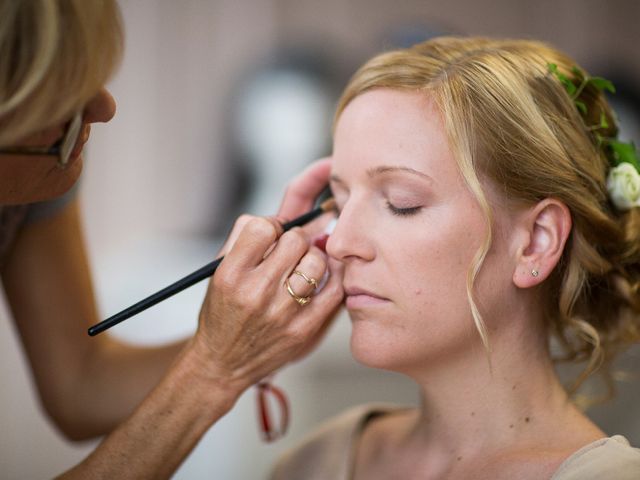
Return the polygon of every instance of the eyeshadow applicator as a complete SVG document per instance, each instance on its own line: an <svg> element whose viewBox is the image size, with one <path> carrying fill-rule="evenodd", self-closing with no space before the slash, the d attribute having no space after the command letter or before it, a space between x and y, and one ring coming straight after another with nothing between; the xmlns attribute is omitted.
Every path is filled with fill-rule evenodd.
<svg viewBox="0 0 640 480"><path fill-rule="evenodd" d="M88 328L88 336L94 336L143 311L172 296L212 275L225 257L222 256L172 284L114 315ZM287 231L298 226L302 226L318 217L322 214L331 211L335 208L335 203L334 199L330 197L322 202L318 207L288 222L283 225L283 231Z"/></svg>

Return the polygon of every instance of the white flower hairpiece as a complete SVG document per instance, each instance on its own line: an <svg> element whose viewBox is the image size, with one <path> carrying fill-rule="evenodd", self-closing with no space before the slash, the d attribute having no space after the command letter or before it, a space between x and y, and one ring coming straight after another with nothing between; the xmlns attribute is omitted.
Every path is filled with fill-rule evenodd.
<svg viewBox="0 0 640 480"><path fill-rule="evenodd" d="M601 111L600 124L586 127L595 135L599 148L603 148L611 166L607 179L606 185L611 201L619 211L626 211L636 207L640 207L640 161L635 145L631 142L623 142L617 139L603 136L598 132L609 128L605 113ZM559 71L557 64L549 63L547 68L561 83L584 118L587 114L586 104L578 98L586 86L591 85L601 92L605 90L615 94L615 88L612 82L601 77L591 77L576 66L572 67L572 72L575 76L578 84Z"/></svg>
<svg viewBox="0 0 640 480"><path fill-rule="evenodd" d="M610 169L607 180L607 188L612 202L619 210L624 211L628 210L634 207L640 207L640 174L632 164L624 162Z"/></svg>

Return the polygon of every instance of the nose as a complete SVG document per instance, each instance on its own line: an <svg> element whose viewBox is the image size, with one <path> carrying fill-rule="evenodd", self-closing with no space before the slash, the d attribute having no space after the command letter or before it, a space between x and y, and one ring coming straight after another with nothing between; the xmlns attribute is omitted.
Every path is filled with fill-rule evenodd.
<svg viewBox="0 0 640 480"><path fill-rule="evenodd" d="M354 206L350 206L348 202L341 212L333 231L327 240L326 245L326 251L329 256L344 263L358 259L366 261L371 261L375 256L375 248L372 236L373 224L368 224L366 212Z"/></svg>
<svg viewBox="0 0 640 480"><path fill-rule="evenodd" d="M102 87L99 92L86 104L84 111L83 119L85 123L104 123L110 121L115 114L116 108L116 104L115 100L108 90Z"/></svg>

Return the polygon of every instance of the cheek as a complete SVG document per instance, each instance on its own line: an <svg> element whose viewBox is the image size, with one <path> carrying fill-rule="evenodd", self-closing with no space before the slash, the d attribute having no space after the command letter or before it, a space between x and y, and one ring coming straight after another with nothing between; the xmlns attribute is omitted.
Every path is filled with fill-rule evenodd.
<svg viewBox="0 0 640 480"><path fill-rule="evenodd" d="M516 265L513 254L505 243L495 235L493 244L484 261L482 268L475 281L475 290L481 314L487 321L487 327L495 327L499 326L501 319L513 318L514 313L523 306L518 302L513 303L517 298L517 288L512 280ZM490 319L495 324L490 326Z"/></svg>
<svg viewBox="0 0 640 480"><path fill-rule="evenodd" d="M40 131L15 143L18 145L28 147L47 147L51 146L63 136L64 130L63 126L59 126Z"/></svg>
<svg viewBox="0 0 640 480"><path fill-rule="evenodd" d="M393 306L388 315L381 315L373 321L354 322L351 346L354 357L363 363L377 367L394 365L398 368L424 364L425 360L434 361L451 353L465 351L480 340L474 325L466 289L467 276L474 257L483 242L486 231L483 217L470 207L458 207L429 212L421 219L393 219L377 228L385 235L378 237L378 266L382 267L375 276L380 278L393 301Z"/></svg>
<svg viewBox="0 0 640 480"><path fill-rule="evenodd" d="M484 223L474 218L461 218L457 221L445 221L446 211L443 215L426 222L414 231L408 231L397 254L400 258L391 262L397 284L407 302L424 314L433 313L443 314L461 303L466 305L468 311L466 288L467 276L474 257L481 244L485 234ZM434 307L437 311L433 312Z"/></svg>
<svg viewBox="0 0 640 480"><path fill-rule="evenodd" d="M433 315L433 308L428 308L429 312L423 315L416 309L411 316L397 312L382 319L378 318L363 320L353 319L350 346L353 357L361 363L370 367L386 369L408 374L433 366L453 356L462 355L472 349L481 349L481 343L470 315L457 316L448 314L437 317Z"/></svg>
<svg viewBox="0 0 640 480"><path fill-rule="evenodd" d="M13 157L8 156L0 165L0 178L5 174L4 178L10 178L12 182L5 182L0 193L0 203L16 204L27 203L49 200L59 197L69 190L79 178L82 170L82 162L80 158L63 171L55 167L56 158L38 159L34 162L26 163L23 158Z"/></svg>

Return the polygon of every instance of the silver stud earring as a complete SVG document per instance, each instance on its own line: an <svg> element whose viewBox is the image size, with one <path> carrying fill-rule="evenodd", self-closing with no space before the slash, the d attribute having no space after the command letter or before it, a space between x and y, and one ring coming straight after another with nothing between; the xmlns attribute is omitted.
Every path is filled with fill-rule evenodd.
<svg viewBox="0 0 640 480"><path fill-rule="evenodd" d="M531 271L531 275L534 277L537 277L539 274L538 270L534 269Z"/></svg>

